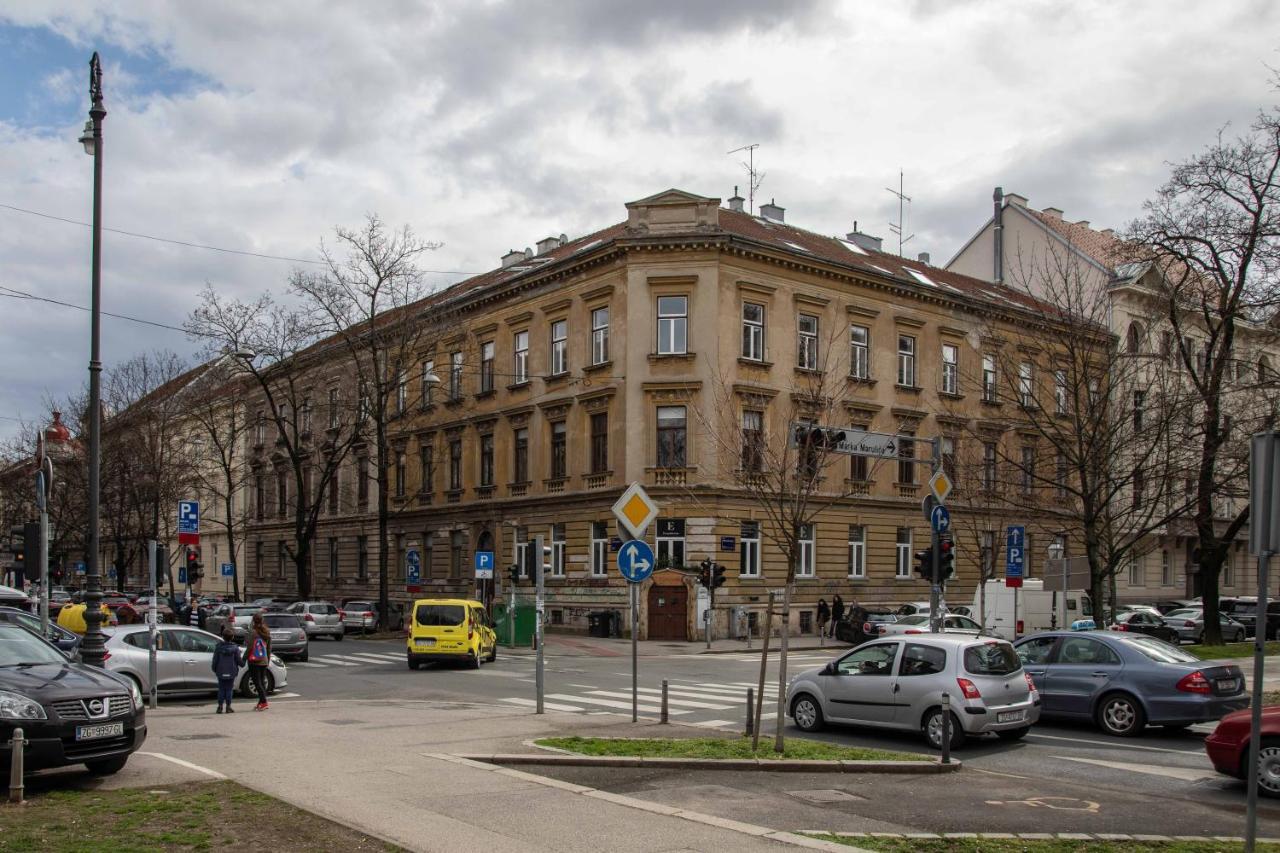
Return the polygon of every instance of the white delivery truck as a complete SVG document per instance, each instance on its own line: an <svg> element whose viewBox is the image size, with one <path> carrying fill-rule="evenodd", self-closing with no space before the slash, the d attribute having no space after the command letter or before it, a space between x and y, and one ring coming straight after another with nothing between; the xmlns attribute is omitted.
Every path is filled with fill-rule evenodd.
<svg viewBox="0 0 1280 853"><path fill-rule="evenodd" d="M1065 625L1063 621L1063 594L1055 590L1045 590L1043 579L1024 579L1022 587L1017 588L1017 610L1015 626L1015 588L1007 587L1003 579L992 579L975 589L971 618L983 625L988 633L1011 641L1017 637L1041 631L1068 628L1079 620L1092 618L1091 600L1084 590L1067 590L1065 594Z"/></svg>

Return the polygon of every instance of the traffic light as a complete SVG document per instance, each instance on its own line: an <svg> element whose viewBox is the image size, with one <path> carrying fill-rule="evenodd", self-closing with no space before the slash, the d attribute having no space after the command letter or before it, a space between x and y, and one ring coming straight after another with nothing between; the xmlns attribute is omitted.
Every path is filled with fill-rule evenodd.
<svg viewBox="0 0 1280 853"><path fill-rule="evenodd" d="M168 555L167 545L159 543L156 544L156 563L155 586L157 590L165 585L168 569L168 564L169 560Z"/></svg>
<svg viewBox="0 0 1280 853"><path fill-rule="evenodd" d="M41 561L41 528L39 522L29 522L24 525L23 540L24 552L22 560L23 570L27 581L37 581L41 579L42 570Z"/></svg>
<svg viewBox="0 0 1280 853"><path fill-rule="evenodd" d="M25 577L25 546L24 542L25 530L25 525L19 524L11 527L9 548L12 558L12 566L15 572L22 573Z"/></svg>
<svg viewBox="0 0 1280 853"><path fill-rule="evenodd" d="M523 552L523 562L521 574L535 582L537 577L537 565L538 561L535 552L535 543L531 541L526 543Z"/></svg>
<svg viewBox="0 0 1280 853"><path fill-rule="evenodd" d="M514 563L510 565L508 570L510 583L513 588L517 584L519 576L519 565Z"/></svg>
<svg viewBox="0 0 1280 853"><path fill-rule="evenodd" d="M189 547L186 552L186 559L187 579L188 585L193 585L202 577L202 565L199 561L199 552L197 548Z"/></svg>
<svg viewBox="0 0 1280 853"><path fill-rule="evenodd" d="M829 428L808 424L800 424L795 427L793 433L794 444L799 447L818 450L828 450L836 448L847 437L844 430Z"/></svg>
<svg viewBox="0 0 1280 853"><path fill-rule="evenodd" d="M704 559L700 565L699 583L703 588L712 589L712 564L709 559Z"/></svg>
<svg viewBox="0 0 1280 853"><path fill-rule="evenodd" d="M939 542L939 582L945 584L953 575L955 571L954 560L955 560L954 543L950 535L942 535Z"/></svg>
<svg viewBox="0 0 1280 853"><path fill-rule="evenodd" d="M727 580L725 574L725 566L718 564L712 564L711 589L716 589L725 584Z"/></svg>
<svg viewBox="0 0 1280 853"><path fill-rule="evenodd" d="M932 583L933 575L933 549L931 545L929 548L915 552L914 556L916 561L915 572L923 579Z"/></svg>

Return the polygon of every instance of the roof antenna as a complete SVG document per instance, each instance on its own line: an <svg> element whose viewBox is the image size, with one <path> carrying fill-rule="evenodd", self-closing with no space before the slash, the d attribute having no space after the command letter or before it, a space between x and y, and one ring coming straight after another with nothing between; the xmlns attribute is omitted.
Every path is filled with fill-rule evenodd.
<svg viewBox="0 0 1280 853"><path fill-rule="evenodd" d="M748 151L749 160L740 164L748 170L748 190L749 214L754 215L754 193L760 186L765 175L763 172L757 172L754 166L754 150L760 146L757 142L726 152L729 154L736 153L744 150Z"/></svg>
<svg viewBox="0 0 1280 853"><path fill-rule="evenodd" d="M899 256L903 257L903 246L913 238L914 234L904 237L905 219L904 203L908 204L913 200L904 194L904 179L903 172L900 168L899 179L899 187L896 191L890 188L885 189L898 199L898 223L889 223L890 231L898 237Z"/></svg>

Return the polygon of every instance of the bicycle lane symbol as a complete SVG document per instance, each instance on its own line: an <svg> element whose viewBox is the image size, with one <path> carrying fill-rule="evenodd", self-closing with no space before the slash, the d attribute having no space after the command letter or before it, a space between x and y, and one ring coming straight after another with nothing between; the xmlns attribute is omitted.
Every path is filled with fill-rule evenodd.
<svg viewBox="0 0 1280 853"><path fill-rule="evenodd" d="M1023 805L1034 808L1042 807L1054 810L1076 811L1097 814L1101 806L1097 802L1067 797L1040 796L1019 800L1004 801L992 800L984 801L989 805Z"/></svg>

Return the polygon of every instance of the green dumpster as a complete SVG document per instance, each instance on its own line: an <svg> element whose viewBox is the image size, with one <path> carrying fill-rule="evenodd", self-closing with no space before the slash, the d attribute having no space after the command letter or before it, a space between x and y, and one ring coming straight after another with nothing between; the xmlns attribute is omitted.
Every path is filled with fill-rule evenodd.
<svg viewBox="0 0 1280 853"><path fill-rule="evenodd" d="M531 604L517 603L514 613L515 646L532 647L535 625L535 607ZM494 602L492 609L494 624L499 644L508 646L512 646L511 633L511 625L508 614L510 607L509 602Z"/></svg>

